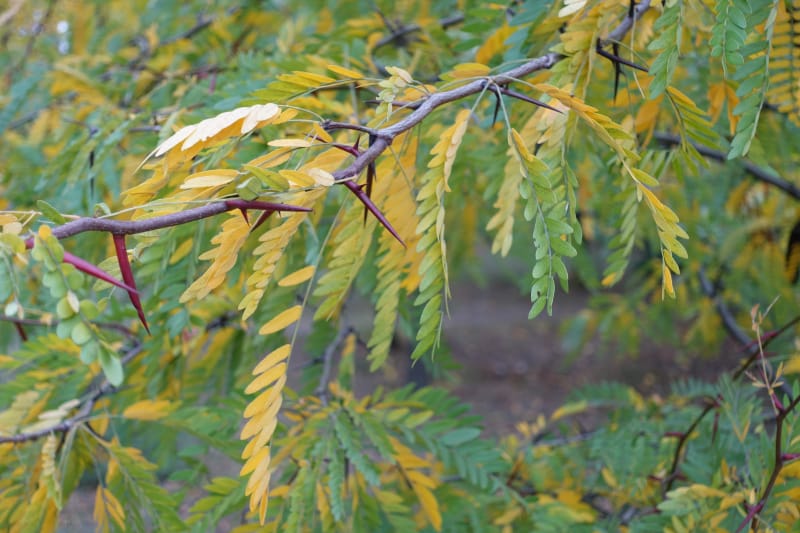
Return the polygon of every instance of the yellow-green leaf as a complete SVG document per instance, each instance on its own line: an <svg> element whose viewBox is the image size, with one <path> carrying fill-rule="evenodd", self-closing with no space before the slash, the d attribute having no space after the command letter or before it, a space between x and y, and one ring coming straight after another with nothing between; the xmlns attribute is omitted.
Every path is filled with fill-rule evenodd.
<svg viewBox="0 0 800 533"><path fill-rule="evenodd" d="M302 305L296 305L279 314L261 327L258 334L267 335L283 329L297 321L300 317L302 312Z"/></svg>

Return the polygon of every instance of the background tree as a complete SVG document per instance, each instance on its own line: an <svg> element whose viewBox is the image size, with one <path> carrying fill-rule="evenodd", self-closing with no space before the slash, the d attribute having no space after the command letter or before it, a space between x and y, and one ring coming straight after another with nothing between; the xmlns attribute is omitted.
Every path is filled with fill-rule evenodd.
<svg viewBox="0 0 800 533"><path fill-rule="evenodd" d="M400 531L792 530L800 512L796 405L800 401L793 287L800 263L796 176L800 89L797 78L799 2L566 0L486 4L475 2L251 2L211 8L204 2L52 2L10 2L0 16L4 86L0 116L0 299L3 303L0 408L0 525L12 531L55 531L63 504L82 482L96 487L94 517L99 530ZM745 345L714 384L688 378L663 395L644 397L631 387L611 384L580 389L557 411L525 422L499 441L482 434L480 421L442 388L383 390L354 394L355 359L365 358L372 372L384 368L397 332L413 340L410 361L435 356L453 275L485 241L500 256L518 255L531 269L520 283L531 295L531 319L552 307L571 276L596 294L593 309L577 316L569 331L578 340L598 332L621 344L664 335L696 350L717 348L727 332ZM359 292L375 309L367 329L355 325L345 306ZM212 476L211 462L221 455L241 463L240 476ZM586 432L578 417L591 408L600 424Z"/></svg>

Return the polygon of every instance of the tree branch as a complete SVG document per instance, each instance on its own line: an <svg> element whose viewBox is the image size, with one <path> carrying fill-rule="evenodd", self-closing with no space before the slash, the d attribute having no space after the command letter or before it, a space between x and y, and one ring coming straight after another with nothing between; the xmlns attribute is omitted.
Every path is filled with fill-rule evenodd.
<svg viewBox="0 0 800 533"><path fill-rule="evenodd" d="M10 443L15 444L38 440L51 434L68 432L90 418L91 412L96 402L103 396L116 389L107 379L103 378L102 382L90 392L86 395L86 399L82 402L82 406L75 415L51 426L41 429L9 436L0 436L0 444ZM123 366L128 363L143 351L143 346L138 342L124 354L121 359L121 363Z"/></svg>
<svg viewBox="0 0 800 533"><path fill-rule="evenodd" d="M376 140L368 149L364 151L346 168L332 173L336 180L344 180L358 175L372 162L383 153L397 136L419 124L437 108L445 104L482 92L487 83L487 79L478 79L451 90L435 93L427 97L407 116L401 120L384 128L376 130ZM552 52L530 60L515 68L491 77L488 82L498 85L508 85L537 71L551 68L566 56ZM633 11L632 15L627 16L609 35L606 40L619 40L629 31L633 24L650 6L650 0L643 0Z"/></svg>
<svg viewBox="0 0 800 533"><path fill-rule="evenodd" d="M741 158L740 163L747 173L756 180L766 183L775 187L789 195L795 199L800 201L800 187L786 180L769 170L759 166L751 161ZM728 159L727 154L721 151L715 150L699 144L692 143L693 147L702 155L716 161L725 163ZM676 135L664 132L656 132L653 137L660 143L668 146L679 145L682 141L680 137Z"/></svg>
<svg viewBox="0 0 800 533"><path fill-rule="evenodd" d="M315 391L315 393L320 399L325 406L328 402L328 383L330 382L333 363L333 359L337 350L347 336L353 332L353 328L348 326L341 329L334 340L327 346L322 357L323 368L319 383Z"/></svg>
<svg viewBox="0 0 800 533"><path fill-rule="evenodd" d="M267 211L310 211L310 209L293 205L235 199L219 201L178 212L146 219L131 221L124 221L101 218L83 217L54 228L52 234L60 239L66 238L80 233L94 231L106 232L117 235L123 235L136 234L184 224L213 216L235 209L255 209Z"/></svg>

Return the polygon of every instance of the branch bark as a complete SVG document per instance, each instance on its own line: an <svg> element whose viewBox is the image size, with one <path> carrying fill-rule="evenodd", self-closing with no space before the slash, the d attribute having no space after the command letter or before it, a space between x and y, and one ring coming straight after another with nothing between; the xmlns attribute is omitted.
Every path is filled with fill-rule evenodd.
<svg viewBox="0 0 800 533"><path fill-rule="evenodd" d="M797 200L800 200L800 187L782 178L778 175L769 170L759 166L751 161L743 159L739 161L747 173L756 180L764 182L777 188ZM699 144L692 143L695 149L702 155L710 159L723 163L728 161L727 153L721 151L715 150ZM680 136L664 132L655 132L654 137L659 143L669 146L679 145L682 141Z"/></svg>
<svg viewBox="0 0 800 533"><path fill-rule="evenodd" d="M10 443L15 444L38 440L51 434L68 432L91 418L91 413L96 401L116 388L104 377L102 381L97 387L90 386L90 391L86 395L79 410L71 417L49 427L33 431L20 433L9 436L0 436L0 444ZM124 366L143 351L141 343L136 343L121 357L121 362Z"/></svg>

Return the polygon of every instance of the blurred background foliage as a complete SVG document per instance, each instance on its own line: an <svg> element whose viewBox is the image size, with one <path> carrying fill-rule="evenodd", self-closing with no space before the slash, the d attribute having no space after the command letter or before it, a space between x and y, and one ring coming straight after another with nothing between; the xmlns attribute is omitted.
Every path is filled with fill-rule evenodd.
<svg viewBox="0 0 800 533"><path fill-rule="evenodd" d="M796 330L797 224L800 86L796 77L798 1L655 1L614 49L616 54L651 70L649 75L603 57L596 45L629 15L628 1L399 2L8 1L0 11L0 226L0 304L0 438L41 432L40 438L0 442L0 525L12 531L54 530L71 495L93 492L93 518L99 530L374 531L673 531L753 529L791 531L800 516L794 400L800 393ZM563 359L544 365L559 368L588 350L609 358L667 350L670 362L724 355L710 364L711 383L692 376L642 392L646 383L576 385L581 370L566 370L571 391L559 409L524 411L513 430L488 435L462 402L440 388L379 388L365 360L381 282L382 228L369 218L356 264L331 320L303 318L272 449L274 472L266 527L247 508L247 478L236 477L243 445L238 439L252 371L260 357L286 342L280 335L257 335L259 327L309 294L273 284L250 319L242 321L237 308L255 259L253 237L216 291L189 303L180 297L205 270L205 258L228 215L128 238L133 268L152 335L146 335L125 295L51 260L63 248L121 277L112 242L104 232L86 233L58 242L39 232L40 256L19 251L21 239L76 217L112 215L124 219L162 212L156 201L186 202L175 181L144 197L139 186L158 172L158 163L139 168L148 155L179 128L239 107L278 102L333 120L367 122L381 115L378 90L296 90L293 71L330 75L328 64L360 73L373 82L393 77L387 66L399 66L421 84L457 83L458 65L477 63L502 71L554 50L568 57L551 71L537 72L529 82L554 84L596 108L631 138L642 170L658 180L657 196L676 213L688 235L673 298L663 298L663 238L623 177L622 163L599 133L571 118L556 158L578 183L574 231L577 256L567 260L572 294L589 306L567 306L545 344L563 343ZM486 285L497 295L498 278L529 294L535 253L522 201L513 205L513 242L503 262L488 257L498 230L487 231L505 182L519 167L506 142L506 119L544 160L549 156L538 136L553 118L526 102L506 96L497 120L493 96L437 109L414 133L413 164L422 175L427 155L463 108L473 112L452 169L446 203L448 269L457 286ZM276 267L276 280L312 263L329 270L343 219L360 221L362 209L343 187L332 187L298 227ZM270 140L306 136L309 118L212 145L174 175L183 180L193 169L238 168L264 153ZM397 302L397 333L383 378L406 373L424 315L410 294ZM419 361L444 385L464 374L446 336L437 356ZM70 322L57 306L68 290L86 321ZM526 358L487 342L482 359ZM510 389L522 404L538 395L528 380ZM482 375L462 398L478 401L490 380ZM118 361L125 366L125 382L119 389L108 383ZM749 355L760 363L744 374L737 365ZM504 405L490 403L486 418L501 417ZM524 83L517 90L555 103ZM553 312L572 300L558 291ZM730 341L747 342L762 339L737 352ZM413 144L394 144L398 159Z"/></svg>

